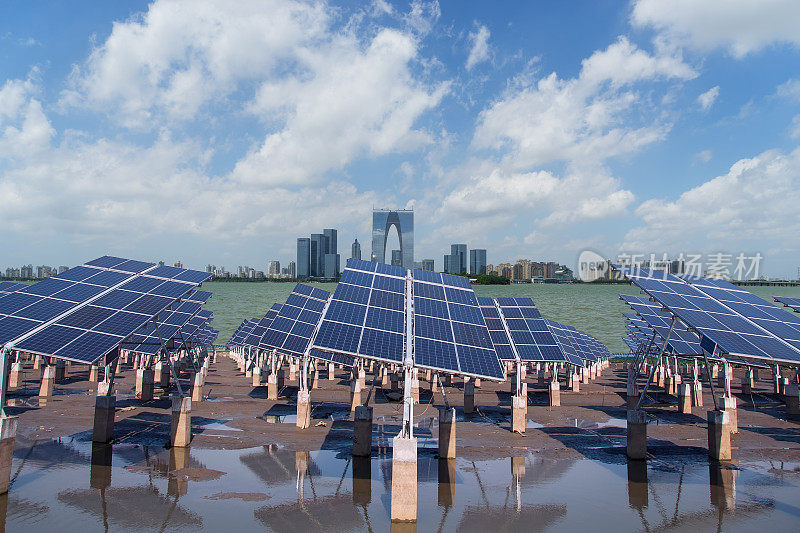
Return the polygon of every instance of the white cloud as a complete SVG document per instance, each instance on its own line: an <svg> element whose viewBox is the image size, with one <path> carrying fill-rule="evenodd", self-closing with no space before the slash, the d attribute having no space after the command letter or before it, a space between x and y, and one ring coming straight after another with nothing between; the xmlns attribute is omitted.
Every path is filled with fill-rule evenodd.
<svg viewBox="0 0 800 533"><path fill-rule="evenodd" d="M631 21L634 26L655 28L667 42L702 50L724 48L735 57L740 58L774 44L785 43L796 46L800 46L800 4L795 0L741 0L737 1L723 0L636 0L632 12Z"/></svg>
<svg viewBox="0 0 800 533"><path fill-rule="evenodd" d="M0 90L0 155L0 162L5 158L13 159L27 157L40 153L48 147L49 143L55 132L43 111L41 102L34 97L38 89L31 79L25 81L19 80L8 80Z"/></svg>
<svg viewBox="0 0 800 533"><path fill-rule="evenodd" d="M768 248L796 249L796 238L800 231L800 219L797 215L797 207L800 203L800 147L787 154L776 150L766 151L752 158L740 160L733 164L727 174L712 179L683 193L673 201L654 199L643 202L635 211L645 224L628 232L622 248L629 251L663 251L720 250L736 253L744 251L764 251Z"/></svg>
<svg viewBox="0 0 800 533"><path fill-rule="evenodd" d="M719 94L719 86L716 86L703 93L698 96L697 101L700 105L703 111L708 111L712 106L715 102Z"/></svg>
<svg viewBox="0 0 800 533"><path fill-rule="evenodd" d="M693 160L693 164L703 164L707 163L712 159L713 155L712 151L708 149L699 152L694 155Z"/></svg>
<svg viewBox="0 0 800 533"><path fill-rule="evenodd" d="M800 79L790 79L785 82L777 87L777 95L781 97L786 99L800 102Z"/></svg>
<svg viewBox="0 0 800 533"><path fill-rule="evenodd" d="M687 79L695 76L694 71L677 57L653 56L637 48L625 38L620 38L616 43L584 60L579 77L562 81L554 72L533 84L511 93L480 114L472 144L477 148L508 149L507 161L517 168L568 160L595 161L633 152L664 137L670 126L654 119L639 127L626 120L626 114L643 105L637 93L630 89L631 84L645 80L672 79Z"/></svg>
<svg viewBox="0 0 800 533"><path fill-rule="evenodd" d="M471 46L469 55L465 65L467 70L471 70L476 65L489 59L489 46L488 42L490 35L489 29L485 25L480 25L476 32L470 32L469 39Z"/></svg>
<svg viewBox="0 0 800 533"><path fill-rule="evenodd" d="M791 138L796 139L800 138L800 114L794 116L792 120L792 124L791 124L789 133Z"/></svg>

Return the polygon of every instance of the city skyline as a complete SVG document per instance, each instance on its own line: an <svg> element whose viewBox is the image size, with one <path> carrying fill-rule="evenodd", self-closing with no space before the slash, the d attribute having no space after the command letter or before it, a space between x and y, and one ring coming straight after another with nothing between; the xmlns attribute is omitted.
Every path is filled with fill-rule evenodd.
<svg viewBox="0 0 800 533"><path fill-rule="evenodd" d="M292 236L335 226L347 241L359 234L368 248L372 205L415 209L415 257L439 257L450 242L486 247L499 258L540 255L571 266L587 248L610 258L622 253L763 255L762 271L772 277L795 277L799 261L796 237L800 232L800 80L798 73L800 7L773 3L750 8L718 3L641 0L611 4L509 3L502 5L425 2L309 3L289 0L242 7L160 0L150 2L59 4L43 10L24 3L7 4L0 25L0 183L6 224L0 241L7 263L75 264L100 254L184 260L187 264L262 264L271 257L285 261L293 255Z"/></svg>

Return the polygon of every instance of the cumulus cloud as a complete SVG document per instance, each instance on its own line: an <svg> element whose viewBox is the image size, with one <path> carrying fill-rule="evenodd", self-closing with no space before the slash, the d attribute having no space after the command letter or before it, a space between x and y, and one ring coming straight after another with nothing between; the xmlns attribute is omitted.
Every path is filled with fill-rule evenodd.
<svg viewBox="0 0 800 533"><path fill-rule="evenodd" d="M726 0L635 0L631 16L632 25L640 27L651 27L658 31L665 41L678 45L706 51L717 48L726 50L737 59L775 44L800 45L800 4L794 0L741 1L733 2Z"/></svg>
<svg viewBox="0 0 800 533"><path fill-rule="evenodd" d="M698 96L697 101L701 107L702 111L708 111L712 107L716 100L719 94L719 86L716 86L703 93Z"/></svg>
<svg viewBox="0 0 800 533"><path fill-rule="evenodd" d="M471 47L469 55L465 65L467 70L471 70L476 65L489 59L489 46L488 42L490 35L489 29L485 25L480 25L476 31L469 34L469 42L471 43Z"/></svg>
<svg viewBox="0 0 800 533"><path fill-rule="evenodd" d="M798 247L788 245L795 242L800 228L800 219L796 215L800 194L800 147L789 153L773 150L766 151L754 157L739 160L730 167L729 171L683 193L676 200L653 199L643 202L635 211L644 224L627 232L622 249L637 251L665 250L670 251L707 250L726 250L732 253L762 250L768 247L784 248L785 253Z"/></svg>
<svg viewBox="0 0 800 533"><path fill-rule="evenodd" d="M800 79L790 79L778 86L776 92L778 96L790 100L800 102Z"/></svg>

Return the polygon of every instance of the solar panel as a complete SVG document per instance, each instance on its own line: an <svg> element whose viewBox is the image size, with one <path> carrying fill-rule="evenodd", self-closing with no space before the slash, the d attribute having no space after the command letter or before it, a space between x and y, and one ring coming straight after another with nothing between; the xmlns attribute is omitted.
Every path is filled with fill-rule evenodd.
<svg viewBox="0 0 800 533"><path fill-rule="evenodd" d="M545 319L546 324L564 353L569 358L571 362L578 361L597 361L598 356L603 355L588 342L587 335L570 326L564 325L554 321Z"/></svg>
<svg viewBox="0 0 800 533"><path fill-rule="evenodd" d="M795 312L800 313L800 298L788 297L775 296L774 299L777 302L784 304L784 306L792 308Z"/></svg>
<svg viewBox="0 0 800 533"><path fill-rule="evenodd" d="M331 294L327 291L301 284L297 284L259 341L258 346L265 349L274 349L285 355L302 356L307 349L314 331L322 316L322 312Z"/></svg>
<svg viewBox="0 0 800 533"><path fill-rule="evenodd" d="M692 355L697 356L702 355L699 337L688 329L682 321L676 320L674 328L670 331L673 315L667 311L663 311L661 305L653 302L646 298L628 295L620 295L620 299L626 302L637 314L640 320L645 323L650 330L654 330L657 334L657 343L660 348L668 336L667 352L677 355Z"/></svg>
<svg viewBox="0 0 800 533"><path fill-rule="evenodd" d="M578 365L583 366L582 361L574 358L563 352L531 298L498 298L497 302L500 308L504 321L508 328L511 338L522 361L545 362L567 362Z"/></svg>
<svg viewBox="0 0 800 533"><path fill-rule="evenodd" d="M314 347L322 351L397 363L403 361L405 336L405 271L399 267L353 259L349 259L315 337Z"/></svg>
<svg viewBox="0 0 800 533"><path fill-rule="evenodd" d="M45 326L16 342L14 347L29 352L91 364L122 344L123 340L134 335L151 319L194 289L194 283L170 281L137 274L154 266L150 263L107 256L64 272L63 277L72 279L49 278L59 284L70 284L53 292L59 285L53 284L31 292L49 295L14 312L40 322L25 332L31 331L40 325ZM115 270L99 270L104 265ZM118 285L103 285L116 280Z"/></svg>
<svg viewBox="0 0 800 533"><path fill-rule="evenodd" d="M698 288L679 278L670 274L660 273L653 275L647 270L616 267L633 283L659 302L673 314L698 333L701 339L701 346L706 340L712 354L717 347L724 353L740 357L784 361L794 363L800 362L800 351L788 344L733 309L740 303L752 305L738 307L744 312L753 313L761 311L774 322L778 322L773 315L769 314L749 297L745 299L738 297L741 302L730 302L733 306L726 305ZM706 290L720 287L719 283L710 283ZM730 297L727 290L714 295ZM773 312L782 311L767 303Z"/></svg>
<svg viewBox="0 0 800 533"><path fill-rule="evenodd" d="M472 376L498 380L504 377L503 369L479 302L466 278L444 274L431 275L428 271L414 270L414 364L419 367Z"/></svg>
<svg viewBox="0 0 800 533"><path fill-rule="evenodd" d="M28 286L27 284L17 283L8 281L0 282L0 295L9 294L20 290Z"/></svg>
<svg viewBox="0 0 800 533"><path fill-rule="evenodd" d="M792 346L797 352L795 360L800 361L800 317L781 309L749 292L736 286L725 280L714 280L706 278L692 277L686 277L685 280L704 293L751 322ZM741 331L747 326L740 326L736 331Z"/></svg>

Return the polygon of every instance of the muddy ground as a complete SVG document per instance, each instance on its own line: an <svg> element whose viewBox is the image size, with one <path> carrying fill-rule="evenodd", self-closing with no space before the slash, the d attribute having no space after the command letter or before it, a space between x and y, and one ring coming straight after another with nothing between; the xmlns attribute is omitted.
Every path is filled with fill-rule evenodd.
<svg viewBox="0 0 800 533"><path fill-rule="evenodd" d="M620 364L613 364L598 379L580 387L577 393L561 389L561 407L549 408L546 388L529 375L529 427L525 435L510 433L510 383L484 383L476 391L477 414L464 415L462 386L446 387L446 398L457 411L457 446L459 456L477 459L523 455L530 451L552 458L597 458L625 462L625 372ZM232 360L221 355L211 367L204 388L204 401L192 404L193 448L236 449L273 444L296 450L331 449L348 453L352 442L352 421L349 415L349 374L339 369L335 380L320 379L320 387L311 391L313 427L299 431L293 421L298 382L287 379L277 401L268 401L266 385L256 388ZM20 416L18 438L31 441L70 436L91 441L96 384L88 382L88 367L71 365L64 381L57 383L54 396L46 400L37 398L40 372L26 362L23 386L9 392L8 414ZM762 375L751 395L737 394L739 433L732 436L734 459L800 461L800 424L786 420L785 406L772 392L768 375ZM648 428L648 454L654 458L665 456L707 457L707 410L713 403L709 386L704 384L704 408L695 408L692 415L678 414L676 397L661 392L654 395L655 403L645 407L652 420ZM167 394L157 388L155 400L143 402L134 398L134 370L128 365L116 379L117 402L114 443L168 445L172 405ZM372 395L374 410L374 452L387 452L400 427L402 403L390 400L379 386ZM437 406L445 405L441 391L432 396L429 384L420 379L421 403L415 409L415 434L420 440L420 454L436 454ZM188 390L191 376L187 372L181 375L182 386ZM733 383L739 384L742 370L737 370ZM368 390L372 377L367 375Z"/></svg>

